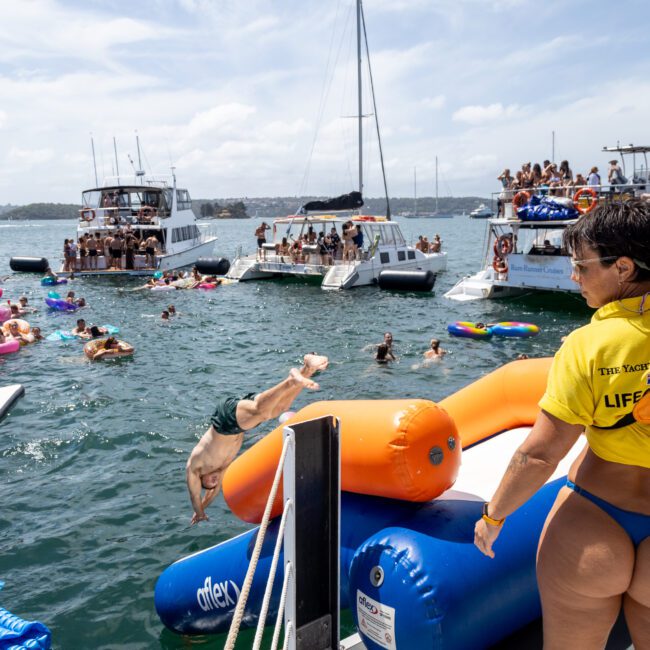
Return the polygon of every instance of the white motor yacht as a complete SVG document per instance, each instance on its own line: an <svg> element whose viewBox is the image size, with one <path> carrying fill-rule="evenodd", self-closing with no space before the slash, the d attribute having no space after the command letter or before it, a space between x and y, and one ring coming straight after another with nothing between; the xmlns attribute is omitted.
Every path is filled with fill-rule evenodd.
<svg viewBox="0 0 650 650"><path fill-rule="evenodd" d="M533 291L545 291L579 293L578 285L571 279L572 271L570 256L562 244L562 236L565 228L576 221L579 214L591 211L597 204L613 200L624 201L645 193L650 183L647 155L650 151L650 147L629 145L622 147L604 147L603 152L620 154L625 171L625 155L633 155L631 182L624 184L591 186L576 188L572 198L547 196L546 200L556 201L559 206L569 207L573 218L562 219L562 209L556 210L555 219L543 218L543 210L537 215L535 210L515 210L513 204L520 196L539 204L539 190L529 190L519 193L503 203L503 215L489 220L482 270L461 280L445 294L446 298L458 301L467 301L507 297ZM644 165L636 166L636 155L643 155Z"/></svg>
<svg viewBox="0 0 650 650"><path fill-rule="evenodd" d="M469 213L469 218L480 219L485 219L493 217L494 215L493 211L484 204L480 204L480 205Z"/></svg>
<svg viewBox="0 0 650 650"><path fill-rule="evenodd" d="M257 254L236 256L226 278L243 281L285 276L311 277L320 282L322 288L328 290L345 289L378 283L380 272L385 270L430 271L437 273L446 269L447 255L443 252L425 254L406 242L398 223L383 217L356 215L315 214L290 216L273 220L273 242L265 243ZM318 243L303 243L310 230L318 237L321 232L328 236L334 231L341 238L343 224L352 221L362 235L362 242L354 259L343 260L340 247L322 246ZM301 242L287 254L286 247L294 242Z"/></svg>
<svg viewBox="0 0 650 650"><path fill-rule="evenodd" d="M200 226L192 209L192 203L188 190L177 188L175 173L168 177L147 175L143 172L136 172L135 176L108 177L102 186L86 190L82 194L82 208L80 209L75 242L84 235L104 237L119 230L124 237L131 232L141 244L152 236L156 239L154 265L147 256L144 247L138 247L133 257L133 264L127 261L124 250L120 258L107 267L107 258L102 250L98 250L94 261L88 256L81 258L78 254L74 271L75 275L105 276L124 275L150 275L157 271L169 270L193 264L199 257L210 256L217 238L209 226ZM64 262L57 274L66 276L71 273Z"/></svg>

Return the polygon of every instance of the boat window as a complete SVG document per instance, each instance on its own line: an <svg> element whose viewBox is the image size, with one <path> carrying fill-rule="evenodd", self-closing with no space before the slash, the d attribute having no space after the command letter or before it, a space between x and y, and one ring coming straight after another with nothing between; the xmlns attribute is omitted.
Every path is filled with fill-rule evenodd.
<svg viewBox="0 0 650 650"><path fill-rule="evenodd" d="M391 245L395 244L394 230L391 226L387 226L382 229L382 242L380 243Z"/></svg>
<svg viewBox="0 0 650 650"><path fill-rule="evenodd" d="M177 204L178 210L186 210L191 209L191 199L188 191L183 189L177 189Z"/></svg>
<svg viewBox="0 0 650 650"><path fill-rule="evenodd" d="M405 252L401 250L397 252L398 260L399 261L405 261L406 257Z"/></svg>
<svg viewBox="0 0 650 650"><path fill-rule="evenodd" d="M167 208L171 210L172 202L172 190L170 189L165 189L164 192L164 197Z"/></svg>
<svg viewBox="0 0 650 650"><path fill-rule="evenodd" d="M97 208L101 207L100 204L101 191L97 190L91 190L93 191L82 192L82 206L90 208Z"/></svg>
<svg viewBox="0 0 650 650"><path fill-rule="evenodd" d="M177 228L173 228L172 231L172 243L176 243L178 240L178 230Z"/></svg>
<svg viewBox="0 0 650 650"><path fill-rule="evenodd" d="M412 250L408 250L410 251L407 251L409 261L410 260L414 260L416 256L415 253L416 252Z"/></svg>
<svg viewBox="0 0 650 650"><path fill-rule="evenodd" d="M403 236L399 227L395 227L391 229L393 231L396 245L401 246L406 245L406 242Z"/></svg>
<svg viewBox="0 0 650 650"><path fill-rule="evenodd" d="M387 252L380 252L380 260L381 264L386 264L390 263L390 254Z"/></svg>

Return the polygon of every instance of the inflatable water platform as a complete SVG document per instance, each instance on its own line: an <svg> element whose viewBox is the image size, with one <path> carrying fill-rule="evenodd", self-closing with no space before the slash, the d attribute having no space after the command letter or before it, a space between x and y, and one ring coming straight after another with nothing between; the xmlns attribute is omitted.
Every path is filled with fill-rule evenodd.
<svg viewBox="0 0 650 650"><path fill-rule="evenodd" d="M512 362L435 405L425 400L400 400L381 402L322 402L308 406L286 422L316 417L314 409L338 416L341 436L341 482L344 489L341 500L340 606L350 608L363 642L369 650L392 648L484 648L498 642L541 615L534 568L537 542L545 520L570 465L583 446L579 441L545 486L508 519L508 530L497 540L495 560L485 557L473 546L473 530L483 502L492 495L515 449L523 442L539 410L536 405L544 390L550 361L538 359ZM173 631L186 634L220 633L228 630L258 531L254 530L178 561L163 571L155 587L155 605L162 622ZM258 495L252 484L278 461L255 452L259 444L267 455L275 447L266 439L280 436L277 429L244 453L227 471L240 464L228 482L228 498L247 522L257 518ZM271 560L278 521L270 525L242 622L247 626L255 626ZM440 447L445 461L425 469L435 475L439 491L435 497L425 496L418 487L419 456L434 447ZM441 429L422 432L409 428L423 409ZM282 577L276 577L268 621L277 614ZM462 466L458 472L459 444L451 454L444 440L458 436L462 444ZM251 469L253 457L260 473L244 476L242 468ZM385 477L393 452L393 475ZM389 494L397 488L411 497ZM392 411L392 433L386 417ZM259 491L268 493L263 481Z"/></svg>
<svg viewBox="0 0 650 650"><path fill-rule="evenodd" d="M0 421L8 413L10 408L18 399L24 395L25 391L24 387L20 384L14 384L0 387Z"/></svg>
<svg viewBox="0 0 650 650"><path fill-rule="evenodd" d="M10 650L49 650L51 647L51 632L45 625L39 622L34 622L26 621L12 614L7 610L0 606L0 648ZM0 580L0 590L4 583Z"/></svg>

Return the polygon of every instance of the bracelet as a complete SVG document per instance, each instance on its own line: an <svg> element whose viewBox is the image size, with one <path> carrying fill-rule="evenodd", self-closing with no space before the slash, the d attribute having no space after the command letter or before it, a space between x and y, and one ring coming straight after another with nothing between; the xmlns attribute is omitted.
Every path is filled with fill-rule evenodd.
<svg viewBox="0 0 650 650"><path fill-rule="evenodd" d="M505 521L505 517L501 519L495 519L489 516L488 511L489 502L484 502L482 510L482 519L489 525L497 527L501 527Z"/></svg>

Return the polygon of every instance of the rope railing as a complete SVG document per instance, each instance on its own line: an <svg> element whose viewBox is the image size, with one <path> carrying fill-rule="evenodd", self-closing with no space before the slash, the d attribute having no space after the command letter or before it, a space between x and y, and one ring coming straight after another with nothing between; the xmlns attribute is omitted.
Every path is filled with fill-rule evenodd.
<svg viewBox="0 0 650 650"><path fill-rule="evenodd" d="M288 448L292 441L292 437L286 436L273 483L258 532L255 545L233 617L225 645L223 650L233 650L236 642L255 572L270 519L272 508L278 488L281 479ZM286 577L285 573L285 584L287 584ZM284 610L283 604L280 611Z"/></svg>
<svg viewBox="0 0 650 650"><path fill-rule="evenodd" d="M260 612L253 646L253 650L259 650L261 644L273 587L275 579L280 552L282 545L288 514L293 507L292 501L290 499L285 502L282 516L278 530L272 561L269 571L269 575Z"/></svg>
<svg viewBox="0 0 650 650"><path fill-rule="evenodd" d="M289 561L285 568L285 572L281 595L272 642L269 650L276 650L282 624L282 620L286 603L288 588L293 575L293 567ZM284 648L286 648L292 631L292 622L288 621L285 633Z"/></svg>

